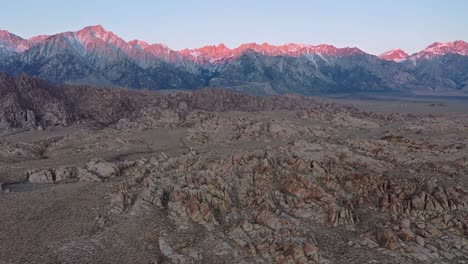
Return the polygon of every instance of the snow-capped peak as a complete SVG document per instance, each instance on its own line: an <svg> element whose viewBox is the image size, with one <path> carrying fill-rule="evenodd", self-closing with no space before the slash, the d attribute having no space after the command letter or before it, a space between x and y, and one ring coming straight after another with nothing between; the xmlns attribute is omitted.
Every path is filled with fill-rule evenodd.
<svg viewBox="0 0 468 264"><path fill-rule="evenodd" d="M431 58L440 56L448 54L457 54L465 56L468 56L468 43L462 40L458 40L453 42L447 42L443 43L439 42L435 42L433 43L423 50L411 56L412 59L427 58Z"/></svg>
<svg viewBox="0 0 468 264"><path fill-rule="evenodd" d="M0 30L0 48L2 48L9 52L18 53L22 52L28 49L29 45L28 41L6 30Z"/></svg>
<svg viewBox="0 0 468 264"><path fill-rule="evenodd" d="M356 54L365 53L357 48L337 48L331 45L323 44L317 46L291 43L279 46L273 45L266 43L259 44L257 43L245 43L234 49L229 49L223 44L216 46L207 46L196 49L186 49L179 52L185 57L193 60L197 62L207 62L222 61L226 59L239 57L250 50L268 56L289 56L298 57L310 54L320 54L330 56L346 56Z"/></svg>
<svg viewBox="0 0 468 264"><path fill-rule="evenodd" d="M151 46L148 43L140 40L134 39L136 40L129 41L128 44L133 47L136 47L141 49L145 49L149 46Z"/></svg>
<svg viewBox="0 0 468 264"><path fill-rule="evenodd" d="M393 49L379 55L378 57L385 60L391 61L400 62L406 59L409 55L404 51L400 49Z"/></svg>
<svg viewBox="0 0 468 264"><path fill-rule="evenodd" d="M107 31L100 25L95 25L93 26L89 26L82 29L76 32L73 33L78 36L83 40L91 38L96 39L106 39L110 37L118 37L112 33L114 32L108 31Z"/></svg>
<svg viewBox="0 0 468 264"><path fill-rule="evenodd" d="M282 45L274 45L267 43L246 43L231 49L222 43L217 45L210 45L194 49L187 49L175 51L162 44L152 44L139 40L125 41L117 35L100 25L93 25L74 32L64 32L49 36L45 35L36 36L29 39L24 39L4 30L0 30L0 48L8 53L22 53L34 46L44 44L44 50L51 54L61 49L69 47L81 53L86 53L109 59L125 57L146 65L155 58L170 61L189 60L199 63L207 63L220 62L241 56L251 51L268 56L289 56L294 57L318 55L318 56L339 57L365 53L360 49L353 47L338 48L328 44L312 45L293 43ZM401 49L393 49L378 56L382 59L400 62L406 59L431 58L451 53L468 56L468 44L464 40L444 43L436 42L419 52L410 56Z"/></svg>
<svg viewBox="0 0 468 264"><path fill-rule="evenodd" d="M98 34L102 35L107 33L109 31L106 31L102 25L94 25L92 26L88 26L81 30L88 30L96 34Z"/></svg>

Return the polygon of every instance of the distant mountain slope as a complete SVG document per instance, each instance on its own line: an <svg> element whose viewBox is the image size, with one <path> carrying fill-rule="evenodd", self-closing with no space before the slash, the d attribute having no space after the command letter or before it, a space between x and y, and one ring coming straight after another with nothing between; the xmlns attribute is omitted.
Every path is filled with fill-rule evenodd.
<svg viewBox="0 0 468 264"><path fill-rule="evenodd" d="M382 54L378 57L364 52L357 48L339 48L324 44L316 46L292 43L280 46L251 43L231 49L222 44L178 51L173 50L162 44L149 44L140 40L126 41L101 26L90 26L75 32L66 32L48 36L37 36L27 40L6 31L0 31L0 70L13 75L24 73L42 78L55 83L68 83L126 87L137 89L195 89L208 86L224 87L229 89L257 94L282 94L287 93L312 94L332 92L377 91L395 90L460 91L466 90L467 76L468 44L462 40L448 43L435 43L420 52L410 55L401 50L397 49Z"/></svg>
<svg viewBox="0 0 468 264"><path fill-rule="evenodd" d="M468 56L468 43L460 40L458 41L444 43L436 42L430 45L423 50L411 56L412 60L417 59L424 58L428 59L443 56L449 54L456 54L464 56Z"/></svg>

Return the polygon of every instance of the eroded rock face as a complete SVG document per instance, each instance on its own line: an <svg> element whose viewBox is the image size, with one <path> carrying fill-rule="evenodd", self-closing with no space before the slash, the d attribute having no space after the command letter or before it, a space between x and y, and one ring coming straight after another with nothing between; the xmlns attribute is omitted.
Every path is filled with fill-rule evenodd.
<svg viewBox="0 0 468 264"><path fill-rule="evenodd" d="M311 143L304 139L264 151L250 151L223 157L217 157L190 151L185 155L174 157L162 155L151 160L140 160L127 173L129 178L124 185L113 190L111 205L120 213L143 214L153 207L165 210L182 228L191 228L195 225L200 225L209 232L221 229L226 230L224 236L235 243L238 254L250 257L260 256L270 262L281 263L306 263L310 262L325 263L326 259L320 252L320 244L316 242L310 229L313 225L324 225L332 228L341 227L355 229L362 220L357 216L370 208L376 212L391 215L389 223L376 221L377 226L373 233L363 234L364 240L355 244L371 247L381 247L417 260L437 258L438 249L431 250L426 248L426 238L443 244L442 233L466 234L466 221L451 220L450 224L458 229L449 228L447 224L451 218L443 215L457 215L462 218L466 216L466 190L434 184L434 178L427 178L423 182L388 178L382 174L395 168L388 162L358 155L335 145ZM349 165L368 164L367 169L374 173L364 174L348 171ZM180 251L172 254L180 255Z"/></svg>
<svg viewBox="0 0 468 264"><path fill-rule="evenodd" d="M42 171L32 172L29 175L29 181L33 183L54 183L55 181L55 176L52 171L48 170L40 170Z"/></svg>
<svg viewBox="0 0 468 264"><path fill-rule="evenodd" d="M116 165L100 160L91 160L91 161L87 163L87 170L94 173L100 177L105 178L111 177L119 173L119 171Z"/></svg>
<svg viewBox="0 0 468 264"><path fill-rule="evenodd" d="M335 225L351 224L353 220L350 212L342 214L332 195L328 194L308 175L296 173L286 157L275 157L265 158L265 153L245 153L219 159L198 155L192 151L182 157L172 158L162 155L156 159L143 161L128 171L130 178L121 185L114 186L111 199L111 205L118 212L126 212L139 215L152 207L164 209L182 225L189 228L195 224L200 225L208 231L214 232L221 227L227 230L227 238L235 242L233 246L241 250L239 254L252 257L259 256L274 262L282 263L290 261L295 263L322 262L319 248L307 228L292 218L314 219L318 222L332 226L334 222L329 222L328 211L324 210L325 205L339 211L338 215L348 219L337 221ZM171 177L182 173L187 175L181 177ZM164 242L162 248L169 249ZM179 254L171 251L170 256Z"/></svg>
<svg viewBox="0 0 468 264"><path fill-rule="evenodd" d="M63 167L44 169L33 170L25 172L29 182L36 183L63 183L79 181L88 182L100 182L104 179L117 175L120 171L119 166L102 160L93 159L86 164L86 167ZM125 161L120 166L127 169L129 167Z"/></svg>
<svg viewBox="0 0 468 264"><path fill-rule="evenodd" d="M330 256L324 254L323 245L316 238L317 228L354 231L360 236L355 238L349 238L351 247L365 247L372 251L377 249L417 261L433 261L454 259L466 253L466 239L456 243L456 238L467 234L466 208L468 191L461 185L443 183L436 177L394 177L388 173L399 170L399 162L388 158L384 152L396 147L414 145L412 141L399 138L387 138L377 141L347 140L340 144L329 143L325 138L318 136L310 139L297 139L260 150L256 149L226 154L204 152L190 147L184 154L160 154L149 158L113 163L97 159L92 160L80 167L62 167L31 171L29 177L30 182L49 183L65 183L77 181L109 181L112 176L124 175L122 182L112 183L110 194L106 195L112 217L145 217L157 210L178 228L170 235L155 235L156 247L168 260L183 263L191 263L221 256L234 262L244 259L251 261L261 259L268 263L327 263ZM202 243L181 244L174 238L189 230L201 234L214 234L208 241L220 246L210 247ZM263 138L271 135L259 133L248 137ZM234 139L230 136L228 142L240 142L251 139ZM371 150L377 146L385 149L378 152ZM206 144L218 139L210 138Z"/></svg>
<svg viewBox="0 0 468 264"><path fill-rule="evenodd" d="M77 170L76 175L79 181L90 182L98 182L102 181L97 175L83 168L77 168Z"/></svg>
<svg viewBox="0 0 468 264"><path fill-rule="evenodd" d="M44 190L93 190L93 204L100 204L89 238L73 238L53 244L54 261L69 262L81 253L88 262L100 262L95 257L121 245L138 256L143 253L160 263L341 263L345 255L348 262L419 263L456 263L468 256L468 226L467 215L468 191L465 179L468 174L466 119L416 118L410 115L370 113L313 99L286 98L278 103L276 98L258 98L222 92L211 94L207 91L191 93L143 97L133 100L87 106L79 104L86 118L99 120L100 126L61 136L47 142L15 143L0 139L0 160L11 167L22 167L30 158L34 168L26 173L30 182L52 184ZM111 98L125 98L126 92L92 91L89 96L105 95ZM63 158L69 165L54 165ZM78 212L85 214L93 205ZM131 160L113 162L124 157Z"/></svg>
<svg viewBox="0 0 468 264"><path fill-rule="evenodd" d="M375 237L377 242L380 246L385 247L391 250L394 250L398 248L398 239L394 232L389 228L388 227L377 230Z"/></svg>
<svg viewBox="0 0 468 264"><path fill-rule="evenodd" d="M23 75L16 78L1 74L0 81L2 88L0 91L0 127L7 128L16 128L21 127L35 129L44 126L65 126L69 124L71 120L69 113L69 109L62 98L59 98L64 94L51 92L48 88L51 85L46 82Z"/></svg>

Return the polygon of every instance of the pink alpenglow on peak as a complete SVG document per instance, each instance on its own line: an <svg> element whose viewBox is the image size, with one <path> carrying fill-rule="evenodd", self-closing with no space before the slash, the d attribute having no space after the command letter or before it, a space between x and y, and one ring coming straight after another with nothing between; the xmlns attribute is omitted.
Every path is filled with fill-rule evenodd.
<svg viewBox="0 0 468 264"><path fill-rule="evenodd" d="M386 52L379 55L379 58L390 61L400 62L404 60L409 56L407 53L400 49L393 49L391 50Z"/></svg>
<svg viewBox="0 0 468 264"><path fill-rule="evenodd" d="M149 66L156 61L177 62L190 61L201 64L222 63L228 60L237 58L251 51L267 56L285 56L296 57L314 55L332 57L340 57L367 54L358 48L352 47L338 48L329 44L313 45L291 43L283 45L272 45L268 43L246 43L232 49L223 44L206 46L194 49L185 49L178 51L173 50L165 45L157 43L152 44L139 40L125 41L117 35L100 25L94 25L72 32L65 32L52 35L42 35L24 39L7 31L0 30L0 53L7 54L20 54L35 46L41 46L39 50L47 54L56 54L62 49L69 49L77 52L108 60L117 60L122 58L134 60L141 66ZM399 62L409 59L430 58L452 53L468 56L468 44L462 40L448 43L435 42L423 50L410 56L400 49L395 49L379 55L380 59Z"/></svg>
<svg viewBox="0 0 468 264"><path fill-rule="evenodd" d="M5 30L0 30L0 48L6 49L7 51L16 53L20 53L30 48L28 41L20 37Z"/></svg>
<svg viewBox="0 0 468 264"><path fill-rule="evenodd" d="M458 41L442 43L438 42L433 43L423 50L411 56L412 59L417 59L424 58L429 59L435 57L442 56L448 54L457 54L465 56L468 56L468 43L462 40L458 40Z"/></svg>
<svg viewBox="0 0 468 264"><path fill-rule="evenodd" d="M195 49L185 49L180 51L180 53L184 58L192 60L199 63L203 63L220 61L224 59L227 59L232 57L233 50L232 50L227 47L222 43L216 46L214 45L210 45Z"/></svg>
<svg viewBox="0 0 468 264"><path fill-rule="evenodd" d="M37 35L39 36L34 36L28 39L28 42L32 44L40 43L41 42L45 40L51 36L49 35Z"/></svg>
<svg viewBox="0 0 468 264"><path fill-rule="evenodd" d="M147 48L149 46L150 46L148 43L140 40L135 40L137 39L130 41L129 40L128 44L133 47L136 48L142 49L143 50Z"/></svg>
<svg viewBox="0 0 468 264"><path fill-rule="evenodd" d="M239 57L249 51L256 52L266 56L284 56L299 57L308 54L316 54L330 56L335 56L339 57L344 56L348 56L356 54L364 54L364 52L357 48L337 48L331 45L324 44L316 46L310 45L292 43L279 46L272 45L267 43L260 44L254 43L245 43L234 49L230 49L223 44L219 44L218 46L207 46L195 49L185 49L180 52L184 58L190 59L196 62L221 62L227 59Z"/></svg>
<svg viewBox="0 0 468 264"><path fill-rule="evenodd" d="M120 48L125 48L122 46L128 46L128 43L110 31L106 31L102 26L98 25L86 27L76 32L71 32L72 35L77 37L82 43L86 45L90 44L92 45L98 42L111 43L115 45Z"/></svg>
<svg viewBox="0 0 468 264"><path fill-rule="evenodd" d="M103 27L102 25L93 25L91 26L85 27L97 33L105 33L107 32Z"/></svg>

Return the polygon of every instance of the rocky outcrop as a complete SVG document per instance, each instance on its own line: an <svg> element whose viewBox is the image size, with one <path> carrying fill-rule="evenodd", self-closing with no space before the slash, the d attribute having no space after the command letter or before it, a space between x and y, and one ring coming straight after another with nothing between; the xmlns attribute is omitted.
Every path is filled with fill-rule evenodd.
<svg viewBox="0 0 468 264"><path fill-rule="evenodd" d="M352 230L359 226L364 212L367 219L370 210L384 218L383 214L389 216L387 223L377 221L371 232L363 233L361 239L349 244L358 247L380 248L419 260L432 260L447 257L439 255L445 249L444 239L466 233L467 223L463 219L466 215L466 191L461 188L438 185L430 178L419 181L389 178L383 174L396 168L392 163L357 154L332 144L308 142L303 139L263 151L250 151L222 157L217 157L199 153L193 149L184 155L170 157L165 154L149 159L136 160L131 167L122 169L122 173L130 176L126 181L114 187L110 203L115 213L144 214L155 208L163 210L183 228L203 227L208 233L222 230L232 244L239 254L250 257L259 256L274 263L326 263L326 259L320 254L320 245L314 238L311 227L318 224L332 228L341 227ZM368 174L350 173L348 167L367 169L373 172ZM167 251L167 256L185 258L189 255ZM465 254L463 246L456 250L457 254ZM169 249L170 239L166 244L162 248ZM359 168L358 164L368 164Z"/></svg>
<svg viewBox="0 0 468 264"><path fill-rule="evenodd" d="M278 263L305 263L309 261L320 263L327 261L320 256L319 247L310 233L308 225L300 224L307 220L332 226L349 226L360 220L352 214L352 207L344 207L337 202L342 198L325 190L315 177L308 174L314 171L321 172L319 168L321 160L315 161L314 166L297 167L297 162L292 162L291 157L266 153L240 153L230 157L219 159L198 155L196 151L191 151L185 155L171 158L163 155L155 159L137 161L135 166L123 171L130 176L125 182L114 187L111 199L112 208L117 212L127 212L138 215L145 212L153 206L166 210L180 224L188 227L194 224L198 224L211 231L221 228L228 230L228 235L239 248L249 248L250 256L260 255L265 258ZM305 142L305 147L318 148ZM304 160L305 165L312 162Z"/></svg>
<svg viewBox="0 0 468 264"><path fill-rule="evenodd" d="M389 228L388 227L377 230L375 237L378 244L383 247L393 250L397 249L399 247L398 243L398 239L394 232Z"/></svg>
<svg viewBox="0 0 468 264"><path fill-rule="evenodd" d="M108 162L102 160L94 159L87 163L86 167L62 167L45 169L31 170L26 172L29 182L36 183L64 183L77 181L90 182L99 182L108 178L118 175L120 172L118 166ZM124 162L121 166L125 167Z"/></svg>
<svg viewBox="0 0 468 264"><path fill-rule="evenodd" d="M370 113L312 98L283 97L260 98L218 90L211 90L165 95L143 92L85 89L89 94L79 94L74 105L72 120L98 122L99 126L84 123L68 135L26 144L9 142L27 135L43 135L49 132L26 131L23 135L10 130L4 140L0 140L0 153L6 173L30 166L27 176L31 184L6 183L11 192L33 189L29 195L64 192L63 198L79 194L82 200L86 200L86 213L92 207L98 215L86 215L86 219L96 219L86 225L93 238L75 238L52 245L55 260L66 262L80 255L100 255L101 250L108 256L109 248L127 249L139 256L145 253L151 261L183 263L339 263L345 256L348 262L449 263L463 261L468 252L467 189L464 179L468 172L466 154L466 117L447 119L398 114ZM8 201L22 195L3 191L0 195ZM68 228L69 222L60 225L54 217L54 226ZM110 99L95 102L87 96ZM63 87L64 93L74 94L70 87ZM58 128L53 133L73 130ZM125 158L133 160L113 162Z"/></svg>
<svg viewBox="0 0 468 264"><path fill-rule="evenodd" d="M338 126L363 126L371 128L379 126L376 122L369 120L369 116L379 121L383 118L392 119L397 117L392 115L372 114L359 111L352 107L333 104L317 98L294 96L283 96L259 97L243 94L230 92L222 89L204 89L191 92L182 92L175 94L162 94L146 91L137 91L121 89L98 89L86 86L55 85L24 75L15 78L0 73L0 126L4 128L30 128L41 129L52 126L67 126L74 123L83 122L95 122L101 124L112 124L119 129L134 129L141 130L158 127L168 128L199 125L196 121L207 117L207 112L243 111L248 112L287 110L303 111L304 118L317 117L334 123ZM288 123L276 121L269 122L259 121L252 123L241 120L230 120L237 131L236 138L254 137L261 134L286 137L308 134L316 134L323 135L327 133L318 126L314 129L305 129Z"/></svg>
<svg viewBox="0 0 468 264"><path fill-rule="evenodd" d="M92 160L87 163L87 170L90 172L94 173L98 176L102 178L106 178L111 177L119 173L119 171L116 165L100 160Z"/></svg>
<svg viewBox="0 0 468 264"><path fill-rule="evenodd" d="M52 171L48 170L41 170L39 171L33 172L29 172L28 178L30 182L35 183L54 183L55 181L55 176Z"/></svg>

